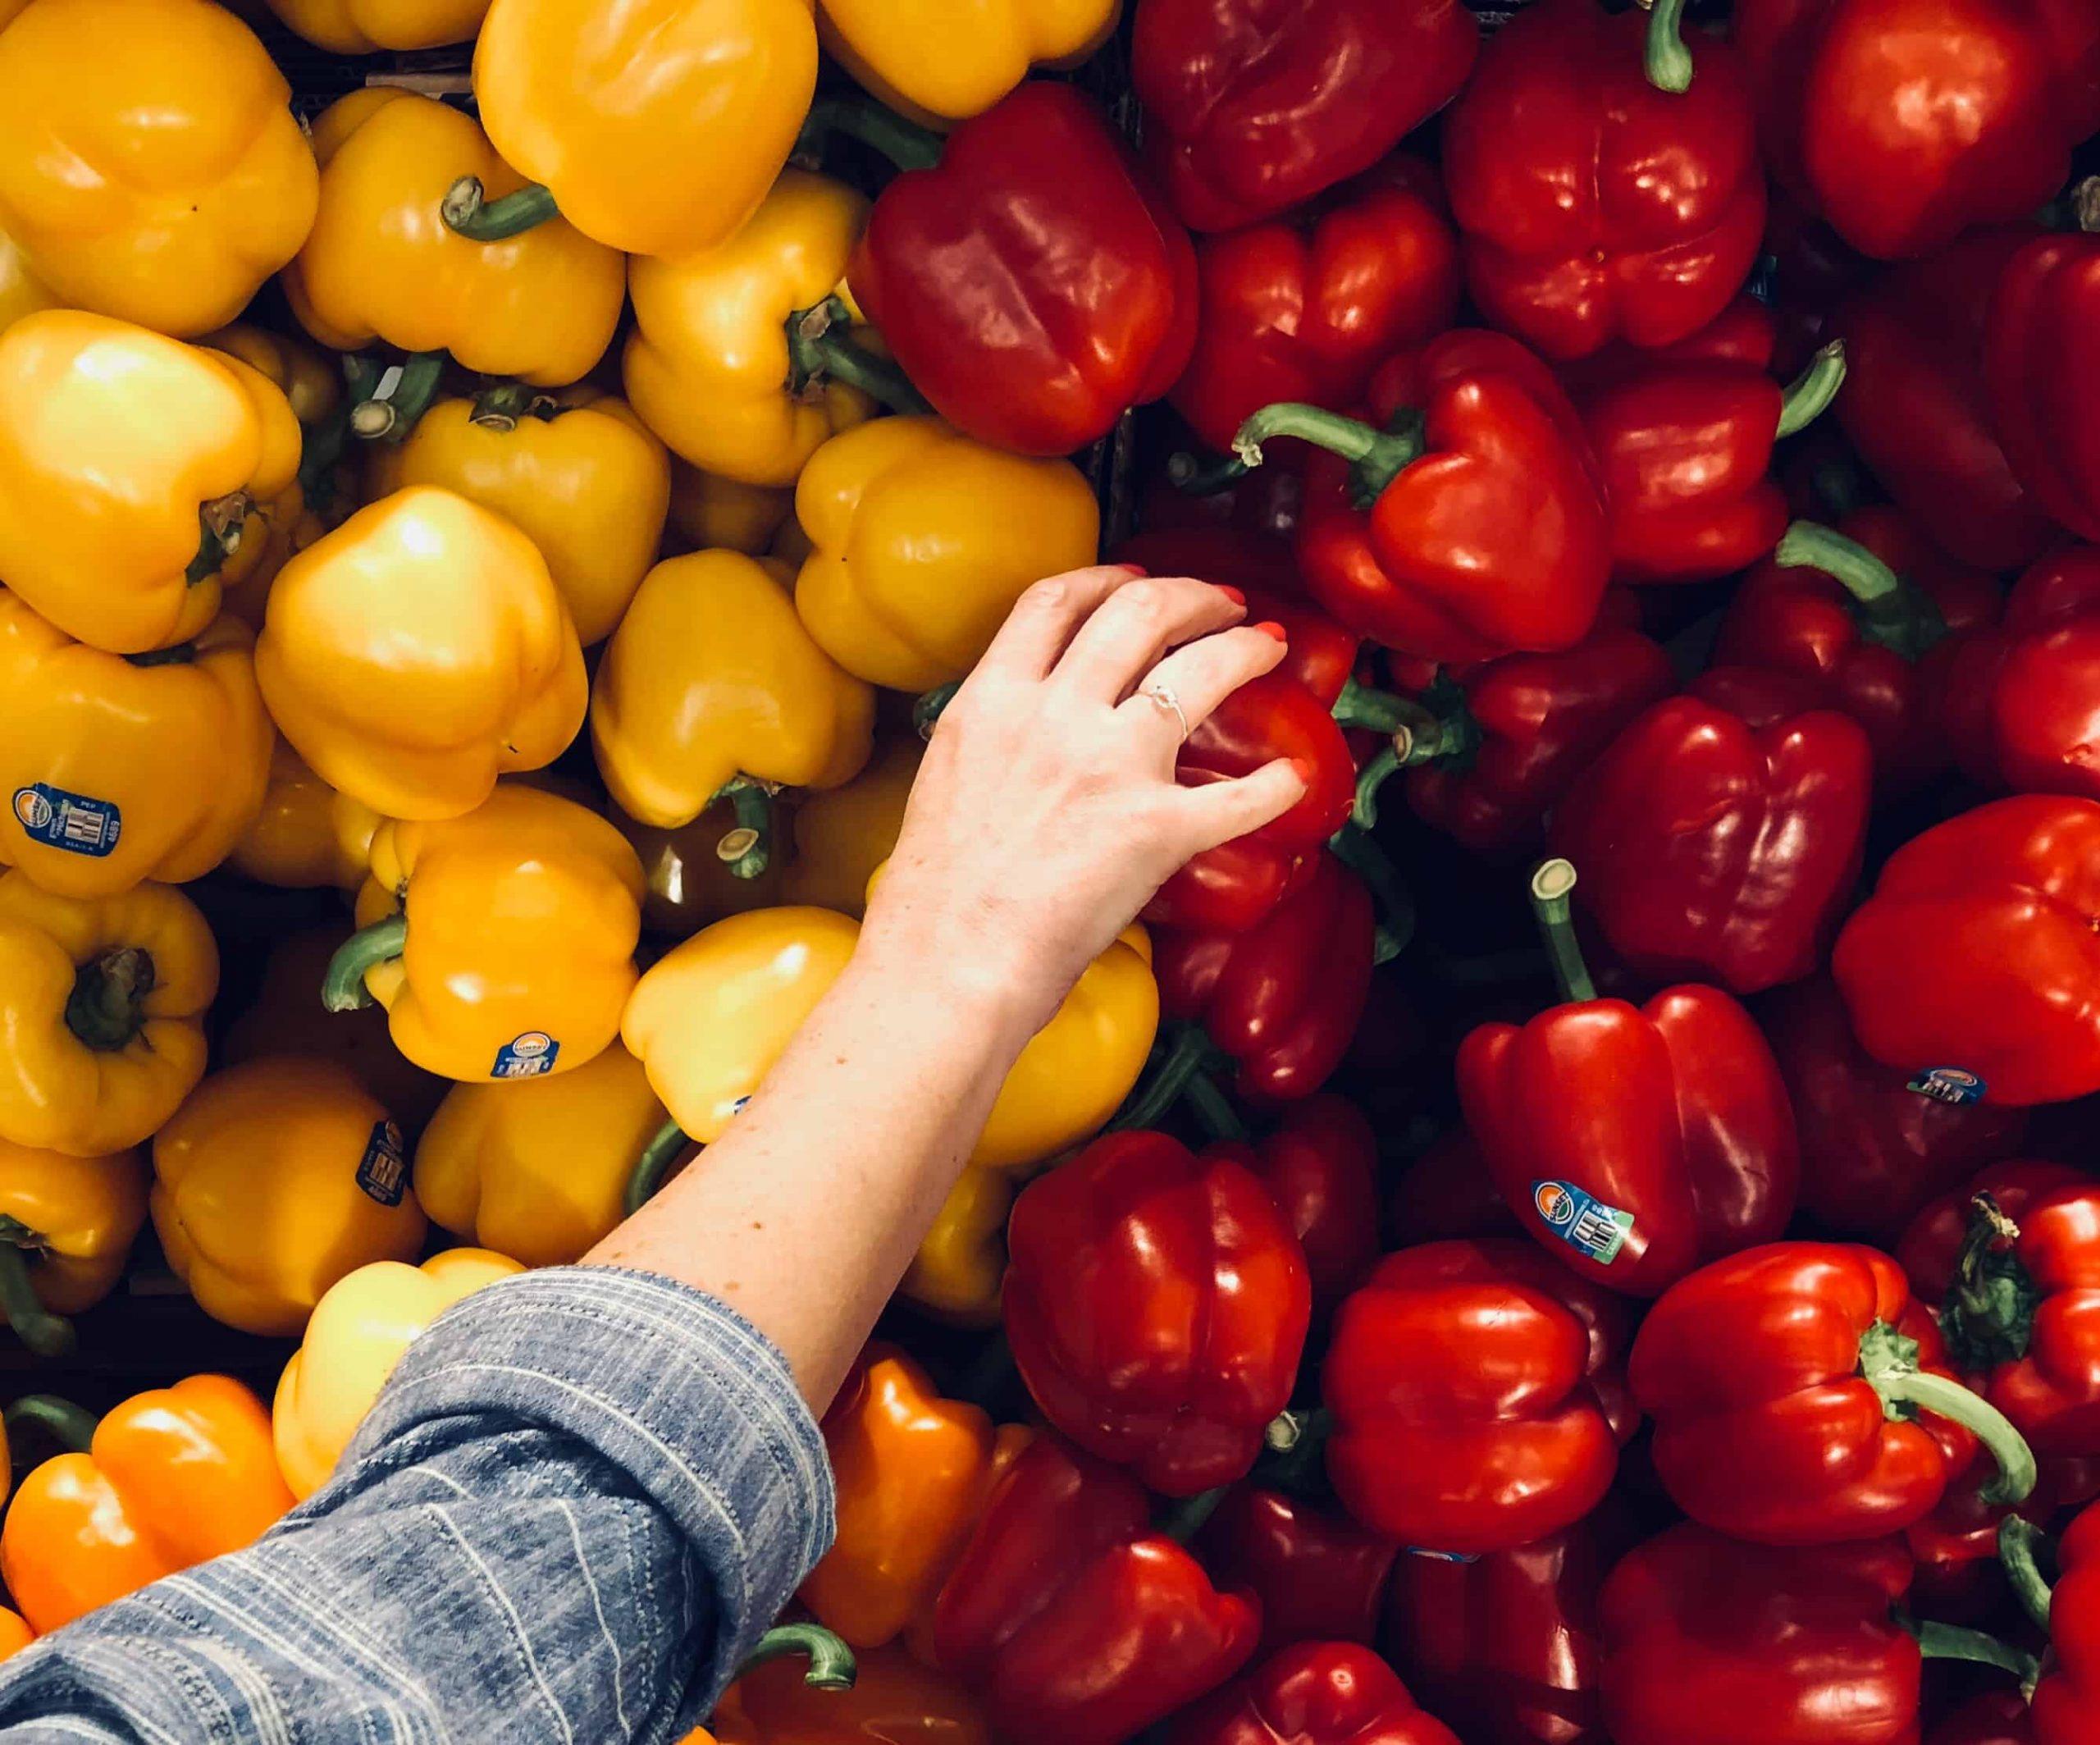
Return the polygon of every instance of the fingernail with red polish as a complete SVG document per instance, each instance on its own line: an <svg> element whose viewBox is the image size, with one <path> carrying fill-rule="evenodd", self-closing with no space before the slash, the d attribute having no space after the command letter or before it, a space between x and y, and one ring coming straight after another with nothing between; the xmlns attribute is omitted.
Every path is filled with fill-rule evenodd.
<svg viewBox="0 0 2100 1745"><path fill-rule="evenodd" d="M1281 624L1274 621L1262 621L1250 627L1255 630L1270 636L1280 643L1288 643L1288 633Z"/></svg>
<svg viewBox="0 0 2100 1745"><path fill-rule="evenodd" d="M1123 563L1106 566L1125 573L1134 578L1147 577L1149 573L1144 566L1129 563Z"/></svg>
<svg viewBox="0 0 2100 1745"><path fill-rule="evenodd" d="M1294 757L1289 760L1293 769L1301 780L1301 783L1309 790L1312 786L1317 771L1314 764L1309 760Z"/></svg>
<svg viewBox="0 0 2100 1745"><path fill-rule="evenodd" d="M1219 592L1239 606L1244 607L1247 602L1245 594L1239 589L1226 584L1212 584Z"/></svg>

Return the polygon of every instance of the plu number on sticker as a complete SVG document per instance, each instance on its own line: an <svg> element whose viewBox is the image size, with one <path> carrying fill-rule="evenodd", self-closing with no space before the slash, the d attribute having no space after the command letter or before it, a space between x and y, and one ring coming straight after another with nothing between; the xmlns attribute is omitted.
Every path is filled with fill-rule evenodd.
<svg viewBox="0 0 2100 1745"><path fill-rule="evenodd" d="M1618 1256L1634 1225L1634 1214L1603 1203L1572 1183L1547 1180L1533 1183L1532 1203L1550 1233L1588 1259L1607 1266Z"/></svg>
<svg viewBox="0 0 2100 1745"><path fill-rule="evenodd" d="M1946 1104L1964 1107L1980 1101L1987 1091L1987 1084L1976 1074L1961 1068L1940 1067L1922 1071L1906 1086L1909 1090Z"/></svg>
<svg viewBox="0 0 2100 1745"><path fill-rule="evenodd" d="M547 1033L528 1031L503 1045L498 1051L489 1076L496 1079L514 1079L545 1075L553 1070L560 1044Z"/></svg>
<svg viewBox="0 0 2100 1745"><path fill-rule="evenodd" d="M109 855L116 846L121 827L121 809L114 803L39 783L16 789L11 800L15 817L30 841L64 852L99 858Z"/></svg>

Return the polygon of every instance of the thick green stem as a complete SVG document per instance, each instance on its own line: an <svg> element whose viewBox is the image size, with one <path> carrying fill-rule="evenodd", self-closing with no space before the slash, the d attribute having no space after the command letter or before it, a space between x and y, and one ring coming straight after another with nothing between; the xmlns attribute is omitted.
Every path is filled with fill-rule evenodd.
<svg viewBox="0 0 2100 1745"><path fill-rule="evenodd" d="M1387 745L1373 756L1358 773L1350 820L1361 829L1367 831L1376 825L1378 817L1378 794L1384 783L1402 766L1396 747Z"/></svg>
<svg viewBox="0 0 2100 1745"><path fill-rule="evenodd" d="M623 1207L624 1215L633 1216L657 1191L667 1171L692 1142L676 1121L667 1121L641 1149L631 1168L623 1191Z"/></svg>
<svg viewBox="0 0 2100 1745"><path fill-rule="evenodd" d="M1678 95L1688 91L1693 81L1695 62L1682 36L1682 16L1686 0L1652 0L1644 52L1644 66L1647 80L1657 90Z"/></svg>
<svg viewBox="0 0 2100 1745"><path fill-rule="evenodd" d="M1969 1224L1953 1276L1941 1307L1942 1327L1957 1368L1965 1372L1986 1372L2001 1363L2016 1361L2026 1354L2043 1293L2016 1252L2020 1231L1988 1192L1979 1191L1971 1199Z"/></svg>
<svg viewBox="0 0 2100 1745"><path fill-rule="evenodd" d="M962 681L958 680L934 687L919 695L913 702L911 714L913 726L921 741L929 742L940 717L961 687Z"/></svg>
<svg viewBox="0 0 2100 1745"><path fill-rule="evenodd" d="M1573 921L1571 897L1577 881L1576 868L1564 858L1545 861L1535 871L1530 886L1532 905L1564 1002L1584 1003L1597 998L1596 989L1582 957Z"/></svg>
<svg viewBox="0 0 2100 1745"><path fill-rule="evenodd" d="M1890 1418L1911 1418L1920 1409L1966 1428L1992 1455L1998 1467L1998 1476L1979 1491L1981 1500L1988 1506L2017 1505L2032 1494L2037 1475L2035 1459L2024 1437L2000 1410L1974 1392L1947 1377L1918 1369L1919 1345L1886 1322L1877 1322L1861 1340L1860 1373L1874 1387Z"/></svg>
<svg viewBox="0 0 2100 1745"><path fill-rule="evenodd" d="M441 216L450 230L468 240L482 243L506 241L558 216L557 203L550 190L541 184L530 184L491 202L486 199L485 188L478 178L468 175L454 180L441 201Z"/></svg>
<svg viewBox="0 0 2100 1745"><path fill-rule="evenodd" d="M2030 1619L2044 1631L2050 1626L2052 1592L2039 1566L2039 1555L2048 1542L2042 1529L2022 1516L2011 1514L2002 1522L1997 1536L1999 1557L2011 1587Z"/></svg>
<svg viewBox="0 0 2100 1745"><path fill-rule="evenodd" d="M1821 571L1838 582L1853 600L1862 635L1905 657L1915 660L1946 634L1946 625L1932 602L1902 581L1889 566L1864 546L1818 523L1799 520L1791 526L1774 553L1774 561L1783 567L1808 567Z"/></svg>
<svg viewBox="0 0 2100 1745"><path fill-rule="evenodd" d="M504 381L489 387L475 395L469 415L471 423L498 433L514 431L520 422L529 416L550 423L559 413L559 406L551 395L523 382Z"/></svg>
<svg viewBox="0 0 2100 1745"><path fill-rule="evenodd" d="M1381 965L1398 957L1413 939L1417 924L1417 911L1411 895L1390 858L1367 831L1350 822L1343 825L1329 841L1329 849L1368 886L1377 915L1373 955L1373 965Z"/></svg>
<svg viewBox="0 0 2100 1745"><path fill-rule="evenodd" d="M74 985L64 1011L68 1030L85 1046L98 1052L118 1052L130 1046L144 1026L143 1003L157 984L153 957L141 948L128 947L111 949L77 966Z"/></svg>
<svg viewBox="0 0 2100 1745"><path fill-rule="evenodd" d="M217 574L227 560L239 550L244 537L245 519L255 505L246 492L236 491L200 505L199 514L200 533L199 546L185 573L187 585L197 586Z"/></svg>
<svg viewBox="0 0 2100 1745"><path fill-rule="evenodd" d="M1217 495L1246 477L1252 469L1246 462L1234 455L1207 461L1194 453L1178 451L1169 456L1166 473L1170 483L1185 495L1203 497Z"/></svg>
<svg viewBox="0 0 2100 1745"><path fill-rule="evenodd" d="M1224 1091L1208 1076L1199 1072L1188 1080L1183 1088L1183 1099L1198 1124L1212 1139L1244 1144L1249 1138L1248 1129Z"/></svg>
<svg viewBox="0 0 2100 1745"><path fill-rule="evenodd" d="M400 364L382 370L368 394L349 408L349 430L359 441L402 441L410 433L441 388L446 355L441 350L409 354Z"/></svg>
<svg viewBox="0 0 2100 1745"><path fill-rule="evenodd" d="M1264 1432L1265 1453L1254 1473L1257 1482L1267 1487L1294 1491L1311 1486L1323 1463L1325 1446L1333 1427L1332 1415L1324 1408L1287 1410L1270 1423Z"/></svg>
<svg viewBox="0 0 2100 1745"><path fill-rule="evenodd" d="M0 1319L11 1325L25 1345L36 1356L48 1359L70 1356L78 1346L72 1323L43 1307L30 1277L27 1249L36 1246L33 1233L11 1218L0 1217Z"/></svg>
<svg viewBox="0 0 2100 1745"><path fill-rule="evenodd" d="M2031 1692L2039 1674L2035 1657L1983 1632L1929 1620L1916 1619L1898 1615L1897 1624L1916 1639L1923 1658L1961 1660L1996 1667L2014 1674L2024 1692Z"/></svg>
<svg viewBox="0 0 2100 1745"><path fill-rule="evenodd" d="M1441 761L1469 760L1478 747L1479 731L1455 686L1449 687L1457 701L1450 713L1442 712L1422 701L1362 686L1353 678L1347 681L1331 711L1340 726L1390 733L1393 743L1373 756L1359 773L1352 815L1356 825L1367 829L1377 822L1377 794L1384 782L1399 770Z"/></svg>
<svg viewBox="0 0 2100 1745"><path fill-rule="evenodd" d="M1175 1030L1167 1045L1148 1074L1105 1127L1105 1132L1155 1128L1182 1097L1192 1080L1208 1068L1218 1053L1199 1025L1187 1022Z"/></svg>
<svg viewBox="0 0 2100 1745"><path fill-rule="evenodd" d="M902 171L930 167L939 162L946 143L943 135L911 122L866 97L823 98L812 105L797 143L797 153L820 153L826 135L839 133L873 148Z"/></svg>
<svg viewBox="0 0 2100 1745"><path fill-rule="evenodd" d="M400 957L405 947L409 925L406 912L398 912L357 931L334 953L325 972L322 992L324 1007L336 1012L362 1009L373 1003L364 981L368 971L379 964Z"/></svg>
<svg viewBox="0 0 2100 1745"><path fill-rule="evenodd" d="M1847 368L1843 341L1834 340L1818 350L1807 367L1785 391L1775 436L1783 438L1796 434L1820 416L1833 403L1844 381Z"/></svg>
<svg viewBox="0 0 2100 1745"><path fill-rule="evenodd" d="M66 1452L83 1453L89 1452L99 1421L98 1416L71 1401L52 1394L31 1394L16 1400L0 1414L0 1423L10 1441L25 1428L33 1428Z"/></svg>
<svg viewBox="0 0 2100 1745"><path fill-rule="evenodd" d="M799 395L814 383L833 381L858 390L894 411L922 414L932 409L895 361L862 348L852 340L850 312L842 299L834 299L790 315L786 327L791 362L789 388Z"/></svg>
<svg viewBox="0 0 2100 1745"><path fill-rule="evenodd" d="M715 852L733 876L746 880L763 875L770 864L770 849L776 829L776 810L774 791L764 783L739 775L719 790L713 799L729 802L737 822L717 841Z"/></svg>
<svg viewBox="0 0 2100 1745"><path fill-rule="evenodd" d="M1403 413L1395 419L1395 427L1384 431L1308 403L1278 402L1258 410L1242 424L1234 439L1234 452L1250 467L1262 464L1262 443L1276 436L1294 436L1339 455L1351 462L1357 496L1361 500L1375 500L1407 466L1420 457L1425 448L1419 421Z"/></svg>
<svg viewBox="0 0 2100 1745"><path fill-rule="evenodd" d="M1163 1536L1186 1546L1192 1542L1225 1499L1230 1487L1221 1486L1185 1499L1171 1508L1159 1522L1158 1531Z"/></svg>
<svg viewBox="0 0 2100 1745"><path fill-rule="evenodd" d="M810 1623L797 1623L777 1626L766 1633L737 1670L738 1679L775 1660L798 1655L806 1655L810 1661L803 1682L810 1688L833 1692L852 1689L858 1673L854 1653L840 1637L819 1625Z"/></svg>
<svg viewBox="0 0 2100 1745"><path fill-rule="evenodd" d="M1363 685L1353 677L1347 679L1331 711L1338 724L1345 728L1360 729L1390 734L1410 722L1415 712L1427 714L1410 699Z"/></svg>

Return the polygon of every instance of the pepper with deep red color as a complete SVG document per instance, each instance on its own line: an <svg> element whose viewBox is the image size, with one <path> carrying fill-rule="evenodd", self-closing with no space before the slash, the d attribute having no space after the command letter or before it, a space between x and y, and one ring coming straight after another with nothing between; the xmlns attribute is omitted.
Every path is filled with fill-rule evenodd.
<svg viewBox="0 0 2100 1745"><path fill-rule="evenodd" d="M1250 1483L1234 1487L1205 1526L1196 1544L1206 1566L1221 1585L1250 1592L1260 1601L1263 1652L1308 1640L1372 1642L1378 1627L1387 1578L1398 1551L1395 1543L1344 1517L1280 1491Z"/></svg>
<svg viewBox="0 0 2100 1745"><path fill-rule="evenodd" d="M2040 506L2057 521L2086 539L2100 541L2100 439L2089 412L2100 383L2100 351L2092 338L2100 318L2100 237L2075 231L2038 237L2018 253L2002 272L1992 299L1985 334L1984 369L1997 435L2015 473Z"/></svg>
<svg viewBox="0 0 2100 1745"><path fill-rule="evenodd" d="M1063 455L1104 435L1130 406L1161 397L1186 368L1194 335L1196 263L1189 240L1095 105L1071 85L1031 80L954 131L934 164L929 148L911 141L897 153L913 162L878 198L848 272L849 286L914 386L943 418L974 438L1025 455ZM900 129L892 119L877 137L889 141Z"/></svg>
<svg viewBox="0 0 2100 1745"><path fill-rule="evenodd" d="M1325 1312L1359 1282L1379 1253L1378 1137L1363 1112L1341 1096L1324 1093L1285 1105L1276 1128L1252 1144L1225 1140L1207 1148L1207 1155L1230 1157L1262 1180L1303 1251L1316 1312Z"/></svg>
<svg viewBox="0 0 2100 1745"><path fill-rule="evenodd" d="M1729 45L1701 33L1689 49L1676 33L1682 4L1658 3L1649 19L1635 11L1608 14L1593 0L1541 0L1497 33L1445 125L1445 183L1463 240L1471 295L1489 320L1557 359L1583 358L1619 338L1650 348L1682 340L1715 319L1742 287L1759 253L1767 207L1746 70ZM1663 90L1643 71L1645 37L1653 66L1676 86Z"/></svg>
<svg viewBox="0 0 2100 1745"><path fill-rule="evenodd" d="M1350 1642L1305 1642L1282 1650L1177 1720L1166 1734L1167 1745L1461 1745L1458 1738L1442 1722L1422 1710L1391 1668L1370 1649Z"/></svg>
<svg viewBox="0 0 2100 1745"><path fill-rule="evenodd" d="M1162 1133L1116 1131L1093 1142L1071 1163L1031 1183L1015 1204L1007 1231L1011 1259L1002 1295L1006 1329L1020 1375L1049 1422L1093 1455L1129 1466L1151 1487L1169 1496L1189 1496L1244 1477L1262 1449L1264 1428L1288 1405L1310 1321L1310 1289L1303 1252L1261 1179L1227 1155L1196 1154Z"/></svg>
<svg viewBox="0 0 2100 1745"><path fill-rule="evenodd" d="M1230 231L1274 216L1373 166L1407 134L1451 101L1472 70L1479 48L1478 25L1459 0L1143 0L1136 12L1131 50L1130 81L1147 113L1147 153L1183 221L1198 231Z"/></svg>
<svg viewBox="0 0 2100 1745"><path fill-rule="evenodd" d="M1890 857L1873 895L1845 924L1831 962L1855 1035L1869 1053L1935 1095L2017 1107L2076 1099L2100 1089L2100 801L2061 795L2021 795L1982 806L1922 833Z"/></svg>
<svg viewBox="0 0 2100 1745"><path fill-rule="evenodd" d="M1559 1261L1600 1285L1636 1296L1655 1296L1705 1261L1778 1238L1791 1217L1798 1188L1799 1147L1786 1089L1761 1033L1742 1007L1719 989L1692 984L1669 988L1639 1009L1622 1000L1597 998L1573 935L1568 900L1576 870L1564 861L1547 861L1532 879L1532 898L1559 976L1564 1003L1522 1026L1489 1022L1462 1042L1455 1067L1462 1108L1503 1197L1528 1233Z"/></svg>
<svg viewBox="0 0 2100 1745"><path fill-rule="evenodd" d="M1367 423L1294 401L1264 407L1244 424L1234 444L1240 459L1258 464L1266 441L1285 435L1314 443L1298 537L1299 563L1307 589L1345 626L1400 653L1444 662L1478 661L1517 651L1568 648L1587 634L1596 618L1610 569L1607 511L1586 433L1564 391L1538 357L1505 336L1461 328L1387 361L1372 379Z"/></svg>
<svg viewBox="0 0 2100 1745"><path fill-rule="evenodd" d="M2093 1745L2100 1737L2100 1503L2089 1507L2066 1528L2056 1549L2059 1576L2044 1602L2052 1650L2046 1672L2032 1696L2030 1720L2037 1745Z"/></svg>
<svg viewBox="0 0 2100 1745"><path fill-rule="evenodd" d="M1019 1745L1117 1745L1230 1679L1253 1654L1260 1629L1259 1608L1249 1594L1221 1591L1178 1541L1151 1528L1145 1491L1130 1474L1045 1435L1025 1450L1000 1481L936 1602L933 1644L938 1665L983 1693L999 1734Z"/></svg>

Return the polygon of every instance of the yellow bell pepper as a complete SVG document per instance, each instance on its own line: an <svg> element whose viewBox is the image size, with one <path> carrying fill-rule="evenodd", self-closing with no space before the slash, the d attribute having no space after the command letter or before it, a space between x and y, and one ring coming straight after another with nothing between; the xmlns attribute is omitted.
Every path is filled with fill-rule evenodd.
<svg viewBox="0 0 2100 1745"><path fill-rule="evenodd" d="M465 816L433 823L386 822L373 838L369 876L357 900L359 932L336 954L324 983L323 999L332 1011L377 1003L386 1008L394 1042L411 1061L445 1077L466 1081L530 1078L581 1068L619 1037L622 1011L637 976L632 957L639 938L642 873L632 848L606 820L562 797L519 784L503 784Z"/></svg>
<svg viewBox="0 0 2100 1745"><path fill-rule="evenodd" d="M236 841L227 859L231 866L262 884L288 888L328 888L354 892L366 876L372 837L381 821L378 812L323 783L285 741L278 738L272 751L261 807Z"/></svg>
<svg viewBox="0 0 2100 1745"><path fill-rule="evenodd" d="M628 254L673 258L711 247L732 236L755 212L794 147L814 94L818 54L811 0L632 0L611 9L595 0L493 0L477 43L473 83L483 125L501 158L544 188L560 212L587 235Z"/></svg>
<svg viewBox="0 0 2100 1745"><path fill-rule="evenodd" d="M972 1166L965 1167L918 1249L898 1289L899 1295L940 1319L966 1327L989 1327L999 1322L1007 1253L1004 1232L1018 1187L1012 1178L1000 1172Z"/></svg>
<svg viewBox="0 0 2100 1745"><path fill-rule="evenodd" d="M1119 16L1117 0L967 0L960 7L955 0L819 0L819 30L823 46L867 89L889 107L930 126L945 126L991 108L1037 67L1071 66L1089 57L1114 31Z"/></svg>
<svg viewBox="0 0 2100 1745"><path fill-rule="evenodd" d="M778 531L769 550L768 555L788 564L796 572L814 554L815 548L797 518L791 514Z"/></svg>
<svg viewBox="0 0 2100 1745"><path fill-rule="evenodd" d="M724 549L762 556L792 512L792 488L752 486L699 469L680 459L673 458L669 525L688 550ZM0 325L4 325L4 290L0 289Z"/></svg>
<svg viewBox="0 0 2100 1745"><path fill-rule="evenodd" d="M772 788L832 788L847 781L865 764L870 748L874 693L821 651L801 624L777 568L734 552L708 551L666 560L647 574L599 665L591 701L591 740L599 769L616 804L639 822L667 828L689 823L719 796L733 799L742 828L723 838L719 852L746 877L761 869L770 852Z"/></svg>
<svg viewBox="0 0 2100 1745"><path fill-rule="evenodd" d="M469 1247L445 1251L417 1266L386 1259L368 1263L341 1277L325 1291L306 1324L304 1342L282 1372L272 1405L272 1432L279 1468L293 1495L302 1501L322 1487L413 1339L446 1310L482 1287L526 1270L516 1260L485 1249Z"/></svg>
<svg viewBox="0 0 2100 1745"><path fill-rule="evenodd" d="M331 358L306 340L242 321L226 327L199 340L198 345L234 356L262 374L283 392L302 428L316 426L336 412L343 400L341 374Z"/></svg>
<svg viewBox="0 0 2100 1745"><path fill-rule="evenodd" d="M934 418L881 418L832 438L810 459L797 486L797 518L815 548L795 583L797 609L818 643L847 669L875 684L916 692L961 678L982 654L1021 592L1037 579L1094 562L1099 532L1099 508L1088 481L1066 460L1025 459L972 441Z"/></svg>
<svg viewBox="0 0 2100 1745"><path fill-rule="evenodd" d="M399 1126L349 1068L333 1061L281 1057L223 1068L205 1080L153 1138L151 1217L170 1265L208 1314L242 1331L278 1337L298 1333L328 1287L354 1269L379 1259L413 1259L422 1245L427 1221L409 1186L409 1167Z"/></svg>
<svg viewBox="0 0 2100 1745"><path fill-rule="evenodd" d="M696 466L749 485L792 486L811 455L835 432L867 420L876 409L865 387L886 397L906 393L895 365L844 340L842 329L857 314L843 286L849 258L867 221L870 201L844 185L797 168L785 169L749 223L716 248L669 260L637 258L629 275L637 323L623 352L623 384L636 409L677 454Z"/></svg>
<svg viewBox="0 0 2100 1745"><path fill-rule="evenodd" d="M0 335L0 577L30 605L69 634L112 652L138 654L193 637L219 610L221 573L260 516L294 481L302 451L299 427L283 393L247 363L97 314L53 309L25 317Z"/></svg>
<svg viewBox="0 0 2100 1745"><path fill-rule="evenodd" d="M313 159L289 106L290 86L253 31L231 12L205 0L34 0L0 36L0 226L22 247L37 275L62 301L187 338L232 321L267 280L296 254L315 217L317 179Z"/></svg>
<svg viewBox="0 0 2100 1745"><path fill-rule="evenodd" d="M779 906L786 880L788 857L771 855L755 876L740 877L717 852L726 837L741 827L732 799L720 799L708 806L689 824L668 829L642 825L614 809L612 818L641 860L646 884L643 912L645 930L682 939L729 916Z"/></svg>
<svg viewBox="0 0 2100 1745"><path fill-rule="evenodd" d="M833 909L858 919L864 912L869 880L893 852L924 747L915 733L896 733L879 745L870 763L852 780L838 788L805 796L794 808L791 824L794 852L787 868L780 901Z"/></svg>
<svg viewBox="0 0 2100 1745"><path fill-rule="evenodd" d="M0 824L0 861L13 864L43 888L77 898L114 895L147 879L176 884L199 877L224 861L262 803L274 736L254 680L252 633L239 620L217 619L191 641L150 656L115 656L75 641L12 594L0 595L0 792L9 796L9 811Z"/></svg>
<svg viewBox="0 0 2100 1745"><path fill-rule="evenodd" d="M206 1054L203 1019L218 987L219 958L210 928L195 907L175 888L147 883L116 897L83 901L46 893L16 870L0 876L0 1139L80 1157L107 1155L141 1144L167 1120L203 1075Z"/></svg>
<svg viewBox="0 0 2100 1745"><path fill-rule="evenodd" d="M391 818L457 817L486 799L501 772L544 767L573 740L587 706L586 680L574 627L536 547L504 518L447 491L413 486L368 506L287 563L275 581L255 662L264 700L283 735L322 779Z"/></svg>
<svg viewBox="0 0 2100 1745"><path fill-rule="evenodd" d="M80 1313L107 1297L120 1277L133 1241L146 1216L148 1173L145 1157L136 1149L98 1157L75 1157L0 1141L0 1313L32 1352L46 1358L69 1354L75 1348L74 1330L63 1317ZM5 1495L4 1473L0 1472L0 1498Z"/></svg>
<svg viewBox="0 0 2100 1745"><path fill-rule="evenodd" d="M449 1093L415 1151L413 1185L428 1217L450 1233L536 1267L573 1263L620 1222L628 1181L637 1159L668 1118L641 1062L616 1043L574 1072L523 1085L458 1084Z"/></svg>
<svg viewBox="0 0 2100 1745"><path fill-rule="evenodd" d="M359 56L385 51L414 51L472 41L487 9L488 0L268 0L271 10L289 28L307 41L337 55Z"/></svg>
<svg viewBox="0 0 2100 1745"><path fill-rule="evenodd" d="M550 395L506 383L486 390L476 398L443 400L428 409L399 445L373 445L367 479L372 496L416 485L445 488L509 518L537 546L587 647L611 634L659 552L669 504L670 464L664 446L624 402L586 386Z"/></svg>
<svg viewBox="0 0 2100 1745"><path fill-rule="evenodd" d="M0 229L0 333L27 315L61 305L58 298L36 276L21 247Z"/></svg>
<svg viewBox="0 0 2100 1745"><path fill-rule="evenodd" d="M313 140L322 164L318 216L283 282L299 320L324 345L354 351L379 340L412 353L448 351L463 368L550 386L574 381L595 365L609 342L626 295L623 258L557 217L506 243L481 244L454 233L439 220L438 204L454 179L471 174L502 192L518 183L471 116L439 101L390 87L347 97L349 125L322 116Z"/></svg>

